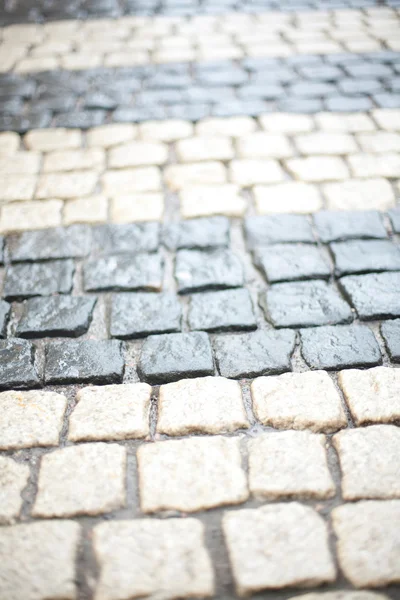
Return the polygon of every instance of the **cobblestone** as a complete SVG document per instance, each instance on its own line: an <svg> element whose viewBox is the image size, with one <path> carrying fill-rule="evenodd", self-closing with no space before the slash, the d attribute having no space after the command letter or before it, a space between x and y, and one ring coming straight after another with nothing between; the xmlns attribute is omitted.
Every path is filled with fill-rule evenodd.
<svg viewBox="0 0 400 600"><path fill-rule="evenodd" d="M201 186L193 185L188 181L189 187L182 190L180 194L181 206L181 214L183 218L190 218L214 215L224 215L232 217L242 217L246 210L246 202L239 194L239 187L235 185L207 185ZM224 171L224 176L219 183L223 183L226 176ZM221 164L221 169L225 169ZM197 178L193 176L193 181Z"/></svg>
<svg viewBox="0 0 400 600"><path fill-rule="evenodd" d="M194 250L182 250L177 253L175 267L175 277L177 281L178 292L182 294L211 289L220 289L240 287L244 284L244 277L242 265L238 257L229 250L219 249L205 252Z"/></svg>
<svg viewBox="0 0 400 600"><path fill-rule="evenodd" d="M334 581L336 572L328 547L328 535L324 521L313 509L294 502L287 504L277 504L256 509L240 510L226 513L223 518L223 527L237 592L241 595L247 595L261 590L281 588L288 586L303 585L314 587L326 582ZM268 548L269 552L264 551Z"/></svg>
<svg viewBox="0 0 400 600"><path fill-rule="evenodd" d="M63 202L58 200L20 202L1 206L0 232L5 233L18 231L31 230L47 227L56 227L61 225Z"/></svg>
<svg viewBox="0 0 400 600"><path fill-rule="evenodd" d="M257 328L252 301L249 292L244 290L227 290L216 292L208 292L191 296L190 300L188 320L190 329L195 330L202 330L212 332L247 330L252 330Z"/></svg>
<svg viewBox="0 0 400 600"><path fill-rule="evenodd" d="M400 319L394 320L382 323L381 328L381 334L384 339L386 348L392 361L396 362L400 362Z"/></svg>
<svg viewBox="0 0 400 600"><path fill-rule="evenodd" d="M307 279L328 279L331 273L330 267L318 248L312 245L288 244L276 244L276 245L265 247L258 249L254 252L254 262L260 269L268 282L273 283L285 281L293 281Z"/></svg>
<svg viewBox="0 0 400 600"><path fill-rule="evenodd" d="M168 510L176 510L191 512L229 504L237 504L247 500L248 494L246 478L241 466L241 458L238 439L231 439L222 437L196 438L176 441L167 441L141 446L138 451L139 484L141 509L146 513Z"/></svg>
<svg viewBox="0 0 400 600"><path fill-rule="evenodd" d="M152 334L163 333L173 333L181 331L182 308L177 298L173 295L168 293L162 294L139 293L135 294L119 294L114 296L112 300L111 321L110 330L111 336L123 339L142 337Z"/></svg>
<svg viewBox="0 0 400 600"><path fill-rule="evenodd" d="M35 348L31 343L24 340L8 339L10 340L0 340L0 363L2 366L0 373L0 389L15 388L28 388L37 387L40 383L40 379L35 366Z"/></svg>
<svg viewBox="0 0 400 600"><path fill-rule="evenodd" d="M172 250L186 248L190 249L194 248L203 249L207 249L220 246L223 247L228 246L230 234L230 227L229 220L225 217L218 216L214 217L193 219L177 223L167 225L164 230L163 241L166 246Z"/></svg>
<svg viewBox="0 0 400 600"><path fill-rule="evenodd" d="M394 205L395 199L394 194L389 182L382 178L371 179L361 180L353 180L336 183L326 184L324 187L324 192L327 199L327 205L329 209L338 210L359 210L364 209L379 210L383 211L389 209Z"/></svg>
<svg viewBox="0 0 400 600"><path fill-rule="evenodd" d="M143 223L139 224L127 224L111 225L109 224L93 228L93 233L92 248L95 253L106 254L119 254L149 252L153 252L157 250L160 242L160 229L158 223Z"/></svg>
<svg viewBox="0 0 400 600"><path fill-rule="evenodd" d="M275 243L296 242L313 243L315 240L309 223L306 217L302 215L272 215L266 216L249 217L244 220L244 230L246 239L249 249L253 249L258 246L262 246Z"/></svg>
<svg viewBox="0 0 400 600"><path fill-rule="evenodd" d="M82 514L93 515L112 511L125 505L126 499L125 485L126 469L126 449L118 445L109 445L102 443L96 443L64 448L43 456L41 460L38 484L38 492L32 512L33 516L50 517L64 517Z"/></svg>
<svg viewBox="0 0 400 600"><path fill-rule="evenodd" d="M0 522L2 525L14 522L21 510L23 499L22 501L21 493L27 484L30 474L29 466L18 463L11 458L0 456L0 495L1 499L0 518Z"/></svg>
<svg viewBox="0 0 400 600"><path fill-rule="evenodd" d="M257 211L259 214L278 213L296 213L305 214L312 213L319 210L322 206L322 200L319 191L315 186L301 182L290 181L276 185L272 185L266 186L258 185L254 187L254 194Z"/></svg>
<svg viewBox="0 0 400 600"><path fill-rule="evenodd" d="M162 257L158 254L147 255L145 254L127 254L125 255L113 255L105 257L91 259L86 262L84 266L84 287L86 291L105 291L109 290L120 291L161 291L163 263Z"/></svg>
<svg viewBox="0 0 400 600"><path fill-rule="evenodd" d="M400 304L398 296L398 292L400 281L400 272L375 273L364 275L343 277L340 281L340 285L356 310L361 320L368 320L380 318L391 318L400 316Z"/></svg>
<svg viewBox="0 0 400 600"><path fill-rule="evenodd" d="M43 263L26 264L26 263L16 264L7 268L3 294L6 299L13 300L33 297L36 296L47 296L57 293L70 293L72 289L74 269L75 270L73 261L69 260L62 261L60 260Z"/></svg>
<svg viewBox="0 0 400 600"><path fill-rule="evenodd" d="M332 243L330 247L335 263L335 271L338 276L361 273L372 271L376 272L383 271L396 271L400 269L400 250L398 246L386 240L372 241L351 241Z"/></svg>
<svg viewBox="0 0 400 600"><path fill-rule="evenodd" d="M11 259L13 262L71 258L85 257L89 252L90 240L90 230L85 226L73 226L68 228L57 228L26 232L22 233L15 245L11 250Z"/></svg>
<svg viewBox="0 0 400 600"><path fill-rule="evenodd" d="M383 239L388 237L380 215L377 211L320 211L314 217L314 223L319 237L325 243L332 242L345 241L349 239Z"/></svg>
<svg viewBox="0 0 400 600"><path fill-rule="evenodd" d="M389 216L392 226L394 232L396 233L400 233L400 210L399 208L396 208L392 209L388 212Z"/></svg>
<svg viewBox="0 0 400 600"><path fill-rule="evenodd" d="M0 337L5 339L7 330L7 325L10 313L11 308L9 304L8 303L1 300L0 303Z"/></svg>

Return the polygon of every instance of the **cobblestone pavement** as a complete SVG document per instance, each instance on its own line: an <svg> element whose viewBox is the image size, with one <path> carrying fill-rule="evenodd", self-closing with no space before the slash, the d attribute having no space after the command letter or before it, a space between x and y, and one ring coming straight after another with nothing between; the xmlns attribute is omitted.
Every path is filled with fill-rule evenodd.
<svg viewBox="0 0 400 600"><path fill-rule="evenodd" d="M230 1L153 0L37 2L15 0L0 9L0 292L0 600L105 600L213 598L224 600L250 596L266 600L400 600L400 10L398 1L340 0Z"/></svg>

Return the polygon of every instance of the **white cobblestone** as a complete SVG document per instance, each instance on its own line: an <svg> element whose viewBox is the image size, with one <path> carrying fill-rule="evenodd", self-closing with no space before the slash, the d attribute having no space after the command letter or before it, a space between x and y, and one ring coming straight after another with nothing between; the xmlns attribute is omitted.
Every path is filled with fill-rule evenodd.
<svg viewBox="0 0 400 600"><path fill-rule="evenodd" d="M371 131L375 130L375 125L371 118L368 114L358 113L342 113L338 114L332 113L320 113L314 116L318 127L325 131L356 133L359 132Z"/></svg>
<svg viewBox="0 0 400 600"><path fill-rule="evenodd" d="M139 192L148 192L159 191L161 188L161 175L160 170L156 167L151 166L132 169L114 170L107 171L102 177L103 190L105 194L111 197Z"/></svg>
<svg viewBox="0 0 400 600"><path fill-rule="evenodd" d="M349 178L349 171L343 159L335 156L313 156L304 158L296 158L286 161L287 169L298 179L308 182L320 182L332 180L341 180Z"/></svg>
<svg viewBox="0 0 400 600"><path fill-rule="evenodd" d="M357 135L357 139L363 152L368 152L375 153L400 152L400 133L395 133L383 131L368 133L362 133Z"/></svg>
<svg viewBox="0 0 400 600"><path fill-rule="evenodd" d="M207 136L196 137L183 139L178 141L176 145L176 152L179 161L186 163L192 163L201 161L224 160L229 160L234 158L234 150L232 142L229 137Z"/></svg>
<svg viewBox="0 0 400 600"><path fill-rule="evenodd" d="M400 109L377 109L372 112L372 115L377 122L380 128L390 131L400 131Z"/></svg>
<svg viewBox="0 0 400 600"><path fill-rule="evenodd" d="M67 225L79 223L101 224L106 222L108 217L108 201L106 197L101 195L91 196L67 201L64 206L64 224Z"/></svg>
<svg viewBox="0 0 400 600"><path fill-rule="evenodd" d="M177 120L155 121L148 121L139 125L139 134L141 139L146 140L166 142L171 142L188 137L193 135L193 124L183 120Z"/></svg>
<svg viewBox="0 0 400 600"><path fill-rule="evenodd" d="M2 132L0 135L0 156L10 156L17 152L20 144L20 140L19 135L13 132Z"/></svg>
<svg viewBox="0 0 400 600"><path fill-rule="evenodd" d="M252 186L258 184L279 182L285 180L285 174L278 162L273 160L244 159L240 160L234 160L229 163L229 177L232 182L241 186L246 187Z"/></svg>
<svg viewBox="0 0 400 600"><path fill-rule="evenodd" d="M313 118L307 115L287 113L273 113L264 115L259 118L260 123L263 129L268 132L273 132L291 134L310 132L314 127Z"/></svg>
<svg viewBox="0 0 400 600"><path fill-rule="evenodd" d="M195 127L196 134L199 136L218 136L239 137L253 132L256 128L256 124L255 120L249 117L243 116L244 117L214 118L205 119L197 123Z"/></svg>
<svg viewBox="0 0 400 600"><path fill-rule="evenodd" d="M0 174L2 178L8 175L13 175L17 174L22 175L33 175L38 173L40 165L40 160L41 156L39 153L31 152L16 152L9 156L0 156Z"/></svg>
<svg viewBox="0 0 400 600"><path fill-rule="evenodd" d="M379 593L367 591L351 590L337 590L339 591L319 592L314 592L290 598L289 600L389 600L387 596Z"/></svg>
<svg viewBox="0 0 400 600"><path fill-rule="evenodd" d="M68 150L67 151L61 150L53 151L45 155L43 165L42 172L46 173L92 169L95 170L101 170L105 164L105 155L102 149L98 148L88 148L90 149ZM71 172L71 177L75 177L75 174Z"/></svg>
<svg viewBox="0 0 400 600"><path fill-rule="evenodd" d="M30 472L28 465L17 462L11 458L0 456L0 524L12 523L19 514L21 509L23 500L21 494L27 483L29 478Z"/></svg>
<svg viewBox="0 0 400 600"><path fill-rule="evenodd" d="M389 178L400 178L400 155L396 153L380 154L379 155L362 153L364 154L355 154L348 157L351 172L353 176L364 178L384 177Z"/></svg>
<svg viewBox="0 0 400 600"><path fill-rule="evenodd" d="M97 127L90 129L87 133L87 145L90 147L94 147L109 148L124 143L128 142L136 138L137 134L137 126L132 124L109 124Z"/></svg>
<svg viewBox="0 0 400 600"><path fill-rule="evenodd" d="M287 182L276 185L262 186L255 186L253 191L255 199L256 209L259 214L280 213L298 213L307 214L315 212L322 208L322 199L319 191L315 185L299 182Z"/></svg>
<svg viewBox="0 0 400 600"><path fill-rule="evenodd" d="M55 173L43 174L39 179L37 189L35 195L37 199L45 199L56 198L69 199L81 196L87 196L93 194L98 180L98 175L95 171L88 170L84 171L72 171L69 173Z"/></svg>
<svg viewBox="0 0 400 600"><path fill-rule="evenodd" d="M295 136L295 144L301 153L307 155L345 155L357 152L357 146L355 143L353 136L345 133L313 132L313 133Z"/></svg>
<svg viewBox="0 0 400 600"><path fill-rule="evenodd" d="M24 137L24 141L28 149L39 151L47 152L58 149L62 150L81 147L82 141L82 135L80 131L76 129L67 129L57 128L55 129L30 130Z"/></svg>
<svg viewBox="0 0 400 600"><path fill-rule="evenodd" d="M63 204L61 200L46 200L48 201L17 202L5 205L1 208L0 227L0 232L4 233L53 227L61 225Z"/></svg>
<svg viewBox="0 0 400 600"><path fill-rule="evenodd" d="M33 197L36 185L37 177L34 175L12 174L2 174L2 182L0 190L0 202L26 201L31 200Z"/></svg>
<svg viewBox="0 0 400 600"><path fill-rule="evenodd" d="M261 132L256 132L239 138L237 145L237 154L239 158L249 159L280 158L286 158L291 156L295 153L288 140L288 138L280 134Z"/></svg>
<svg viewBox="0 0 400 600"><path fill-rule="evenodd" d="M152 142L133 141L122 145L117 146L111 149L109 153L109 166L112 168L118 168L135 167L149 165L162 165L167 161L168 155L168 149L165 144Z"/></svg>
<svg viewBox="0 0 400 600"><path fill-rule="evenodd" d="M115 223L128 223L138 221L151 221L162 220L164 209L164 203L163 194L157 193L144 193L142 194L135 194L118 196L112 199L110 211L111 221Z"/></svg>
<svg viewBox="0 0 400 600"><path fill-rule="evenodd" d="M225 215L235 217L243 216L247 207L247 203L239 194L240 190L238 186L232 184L215 186L193 186L182 190L180 194L181 206L181 214L183 218L188 218L215 215Z"/></svg>
<svg viewBox="0 0 400 600"><path fill-rule="evenodd" d="M389 182L382 178L371 178L363 180L351 180L338 183L331 183L323 186L323 191L326 197L328 208L334 210L370 210L374 209L383 211L395 205L395 198L393 190Z"/></svg>

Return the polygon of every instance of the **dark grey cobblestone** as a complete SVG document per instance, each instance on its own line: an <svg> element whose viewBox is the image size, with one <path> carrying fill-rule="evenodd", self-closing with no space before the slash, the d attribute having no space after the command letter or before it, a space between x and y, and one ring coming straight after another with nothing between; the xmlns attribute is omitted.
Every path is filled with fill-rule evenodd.
<svg viewBox="0 0 400 600"><path fill-rule="evenodd" d="M80 225L75 225L67 228L56 228L25 232L20 235L11 246L10 254L12 262L34 261L69 258L78 258L86 256L89 252L91 231L89 227Z"/></svg>
<svg viewBox="0 0 400 600"><path fill-rule="evenodd" d="M273 283L285 281L289 281L313 279L328 279L331 273L330 267L328 263L324 258L319 248L310 244L276 244L257 249L254 253L254 264L258 266L268 282Z"/></svg>
<svg viewBox="0 0 400 600"><path fill-rule="evenodd" d="M7 325L10 314L10 310L11 308L10 304L2 300L0 300L0 338L5 338L7 335Z"/></svg>
<svg viewBox="0 0 400 600"><path fill-rule="evenodd" d="M206 251L208 252L193 250L179 250L176 256L175 276L179 293L187 293L214 289L215 290L230 288L241 287L244 283L244 275L242 265L239 258L229 250L223 249Z"/></svg>
<svg viewBox="0 0 400 600"><path fill-rule="evenodd" d="M154 252L159 248L160 242L160 225L157 223L144 223L142 224L104 225L93 228L92 250L94 253L107 254L116 254L146 252Z"/></svg>
<svg viewBox="0 0 400 600"><path fill-rule="evenodd" d="M170 250L179 249L207 249L221 246L226 247L229 243L229 234L230 228L229 221L226 217L216 216L216 217L192 219L172 224L166 226L163 233L163 242Z"/></svg>
<svg viewBox="0 0 400 600"><path fill-rule="evenodd" d="M42 263L26 264L28 263L15 264L7 268L3 293L4 299L13 300L27 298L38 296L47 296L56 293L61 293L66 294L72 292L73 276L75 268L73 260L58 260Z"/></svg>
<svg viewBox="0 0 400 600"><path fill-rule="evenodd" d="M396 362L400 362L400 319L383 322L381 326L381 334L384 339L386 348L390 357L392 361Z"/></svg>
<svg viewBox="0 0 400 600"><path fill-rule="evenodd" d="M369 241L361 240L353 240L351 241L332 243L330 247L335 263L335 272L337 276L352 274L371 272L390 271L400 270L400 250L399 246L387 240L373 240Z"/></svg>
<svg viewBox="0 0 400 600"><path fill-rule="evenodd" d="M238 290L228 290L216 292L209 292L195 295L191 297L190 302L188 319L190 329L195 330L202 330L211 332L226 331L251 330L256 329L257 325L251 298L247 290L242 289Z"/></svg>
<svg viewBox="0 0 400 600"><path fill-rule="evenodd" d="M322 242L326 243L330 242L343 241L350 239L382 239L387 238L387 233L383 224L380 213L376 211L320 211L314 215L314 222L317 233Z"/></svg>
<svg viewBox="0 0 400 600"><path fill-rule="evenodd" d="M158 254L126 254L124 255L115 255L88 260L84 266L84 287L86 291L105 291L109 290L120 291L140 290L145 291L160 291L162 284L162 278L163 264L162 257Z"/></svg>
<svg viewBox="0 0 400 600"><path fill-rule="evenodd" d="M297 215L284 214L282 215L258 216L247 217L244 222L244 231L248 246L251 249L269 244L293 242L314 243L315 240L310 223L305 216Z"/></svg>
<svg viewBox="0 0 400 600"><path fill-rule="evenodd" d="M400 272L386 273L377 273L355 276L349 276L341 278L340 285L349 300L356 310L360 319L365 320L400 317Z"/></svg>
<svg viewBox="0 0 400 600"><path fill-rule="evenodd" d="M35 346L30 342L23 340L10 339L8 340L0 340L0 389L13 388L28 388L40 385L40 379L35 367Z"/></svg>

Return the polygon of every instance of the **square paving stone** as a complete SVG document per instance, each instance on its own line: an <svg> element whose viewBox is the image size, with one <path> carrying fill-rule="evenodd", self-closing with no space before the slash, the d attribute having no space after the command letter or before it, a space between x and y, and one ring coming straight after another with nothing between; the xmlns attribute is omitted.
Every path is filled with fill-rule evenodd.
<svg viewBox="0 0 400 600"><path fill-rule="evenodd" d="M255 509L245 509L226 512L223 517L222 524L237 593L241 596L247 596L262 590L284 588L288 586L303 586L314 587L326 582L333 582L336 577L336 570L329 548L327 526L322 517L313 508L294 502L286 504L279 503Z"/></svg>
<svg viewBox="0 0 400 600"><path fill-rule="evenodd" d="M23 340L8 339L10 340L0 340L0 389L25 388L38 387L41 383L41 381L35 367L35 346L30 342Z"/></svg>
<svg viewBox="0 0 400 600"><path fill-rule="evenodd" d="M245 288L238 290L229 290L214 292L210 292L194 295L190 298L188 321L191 330L201 330L213 332L224 331L253 330L257 328L257 324L250 294Z"/></svg>
<svg viewBox="0 0 400 600"><path fill-rule="evenodd" d="M355 276L347 276L340 279L340 286L351 303L355 308L361 320L369 320L381 318L387 318L400 317L400 272L389 272L385 273L377 273Z"/></svg>
<svg viewBox="0 0 400 600"><path fill-rule="evenodd" d="M300 331L302 356L310 368L317 369L335 370L348 367L369 367L381 364L382 360L379 345L373 333L368 327L356 325L352 326L341 325L313 328Z"/></svg>
<svg viewBox="0 0 400 600"><path fill-rule="evenodd" d="M257 216L249 217L245 219L244 230L248 246L251 249L261 245L265 245L277 243L293 243L297 242L310 243L315 243L315 239L309 222L306 216L299 215L277 214L279 215Z"/></svg>
<svg viewBox="0 0 400 600"><path fill-rule="evenodd" d="M214 374L214 367L211 346L207 334L200 332L186 333L168 334L148 337L143 344L139 360L138 369L139 376L145 381L152 384L166 383L184 378L205 376Z"/></svg>
<svg viewBox="0 0 400 600"><path fill-rule="evenodd" d="M58 336L77 337L86 333L90 325L95 304L96 304L96 298L71 296L55 296L47 298L34 298L27 300L24 304L24 313L19 322L16 331L16 336L26 338L54 337Z"/></svg>
<svg viewBox="0 0 400 600"><path fill-rule="evenodd" d="M337 241L344 241L350 239L383 239L388 237L380 215L379 211L320 211L314 215L314 222L318 236L325 243Z"/></svg>
<svg viewBox="0 0 400 600"><path fill-rule="evenodd" d="M61 227L35 231L29 231L22 233L16 242L11 245L10 255L13 262L24 261L31 261L70 258L83 257L87 255L90 249L90 229L84 225L74 225L65 229Z"/></svg>
<svg viewBox="0 0 400 600"><path fill-rule="evenodd" d="M85 291L105 291L109 290L120 291L138 290L149 291L160 291L162 286L163 258L158 254L127 254L123 255L115 255L91 259L85 262L83 271L84 285Z"/></svg>
<svg viewBox="0 0 400 600"><path fill-rule="evenodd" d="M148 252L153 252L157 250L160 244L160 225L157 223L137 223L135 224L109 224L96 227L93 230L92 248L95 253L109 254Z"/></svg>
<svg viewBox="0 0 400 600"><path fill-rule="evenodd" d="M17 462L11 458L4 456L0 456L0 471L2 475L0 486L1 493L3 498L0 507L0 521L1 525L15 522L19 516L23 502L22 493L30 477L30 469L28 465L22 464Z"/></svg>
<svg viewBox="0 0 400 600"><path fill-rule="evenodd" d="M58 341L47 344L46 348L45 381L50 384L73 383L91 383L96 384L121 382L124 369L121 342L114 340L87 340L85 341Z"/></svg>
<svg viewBox="0 0 400 600"><path fill-rule="evenodd" d="M356 240L344 242L332 243L330 247L335 263L335 275L340 276L355 273L375 272L384 271L393 271L400 270L400 247L387 240L371 241Z"/></svg>
<svg viewBox="0 0 400 600"><path fill-rule="evenodd" d="M277 244L256 249L254 253L254 262L261 270L263 274L269 282L273 283L278 282L311 279L328 279L330 275L330 267L327 261L323 257L321 251L315 246L308 244Z"/></svg>
<svg viewBox="0 0 400 600"><path fill-rule="evenodd" d="M393 231L396 233L400 233L400 208L395 208L387 212L389 216L392 225Z"/></svg>
<svg viewBox="0 0 400 600"><path fill-rule="evenodd" d="M220 216L215 217L191 219L166 226L163 237L164 244L170 249L191 249L195 248L204 249L216 247L226 247L229 243L229 221L226 217Z"/></svg>
<svg viewBox="0 0 400 600"><path fill-rule="evenodd" d="M112 337L124 339L144 337L151 334L164 333L172 333L181 331L182 308L180 302L174 294L165 293L163 294L141 293L135 294L123 294L113 295L111 309L111 318L110 333Z"/></svg>
<svg viewBox="0 0 400 600"><path fill-rule="evenodd" d="M221 289L239 287L243 285L244 281L243 267L239 258L229 250L223 249L218 249L206 252L194 250L182 250L177 253L175 265L175 276L177 283L179 293L187 293L212 289L216 290Z"/></svg>
<svg viewBox="0 0 400 600"><path fill-rule="evenodd" d="M290 360L295 344L295 333L289 330L275 331L263 331L259 330L254 332L234 335L218 336L213 343L217 367L222 376L232 378L253 377L264 374L276 374L291 370L291 364Z"/></svg>
<svg viewBox="0 0 400 600"><path fill-rule="evenodd" d="M260 295L260 304L268 318L275 327L308 327L351 322L354 316L350 307L333 288L329 287L327 283L322 281L286 283L276 284Z"/></svg>
<svg viewBox="0 0 400 600"><path fill-rule="evenodd" d="M11 305L6 302L2 300L0 300L0 338L4 338L7 337L7 326L10 313Z"/></svg>
<svg viewBox="0 0 400 600"><path fill-rule="evenodd" d="M400 319L395 320L387 321L381 324L381 334L384 339L386 348L389 355L393 362L400 362Z"/></svg>
<svg viewBox="0 0 400 600"><path fill-rule="evenodd" d="M15 300L37 296L46 296L58 293L67 293L71 292L73 284L73 276L75 268L72 260L59 260L43 263L25 264L16 264L7 268L3 293L4 298L8 300Z"/></svg>

